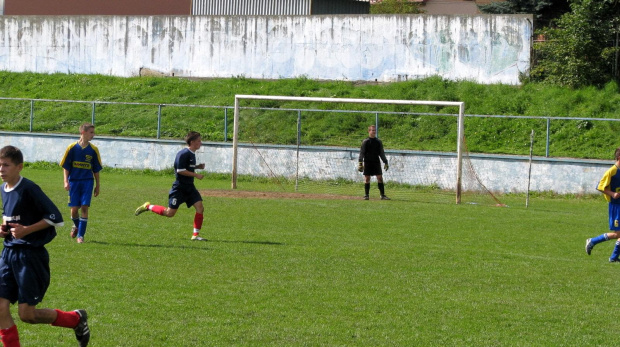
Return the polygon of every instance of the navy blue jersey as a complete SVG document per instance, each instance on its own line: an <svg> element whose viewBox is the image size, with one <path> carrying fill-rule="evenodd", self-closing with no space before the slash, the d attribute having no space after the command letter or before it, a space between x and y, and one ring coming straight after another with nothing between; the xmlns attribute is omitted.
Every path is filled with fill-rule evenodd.
<svg viewBox="0 0 620 347"><path fill-rule="evenodd" d="M362 141L359 158L358 162L374 162L379 163L379 157L385 163L387 164L387 159L384 152L384 148L381 140L374 138L369 137Z"/></svg>
<svg viewBox="0 0 620 347"><path fill-rule="evenodd" d="M47 197L40 187L31 180L21 177L17 185L8 190L5 183L1 185L1 193L3 208L3 220L11 223L15 223L27 226L34 224L44 219L50 224L47 228L30 234L21 239L15 239L10 235L5 238L4 243L4 247L11 247L17 245L25 245L35 247L43 246L51 241L56 235L55 226L63 226L63 221L61 213L51 200Z"/></svg>
<svg viewBox="0 0 620 347"><path fill-rule="evenodd" d="M181 171L186 171L195 172L196 166L196 158L195 153L188 148L184 148L184 149L178 152L175 159L174 166L175 174L176 178L176 182L183 185L187 184L192 185L194 184L194 177L181 175L178 173Z"/></svg>

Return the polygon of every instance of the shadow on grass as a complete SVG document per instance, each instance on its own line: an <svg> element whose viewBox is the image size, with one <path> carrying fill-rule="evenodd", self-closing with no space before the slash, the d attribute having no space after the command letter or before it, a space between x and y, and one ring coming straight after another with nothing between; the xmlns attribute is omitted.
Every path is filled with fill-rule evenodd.
<svg viewBox="0 0 620 347"><path fill-rule="evenodd" d="M123 243L110 242L102 241L97 241L93 240L88 243L103 245L123 246L130 247L160 248L181 249L196 249L196 246L182 245L163 245L151 244ZM280 246L284 245L284 243L267 241L241 241L219 240L213 240L209 239L207 242L201 241L189 241L193 244L200 244L204 243L206 246L210 243L229 243L250 244Z"/></svg>

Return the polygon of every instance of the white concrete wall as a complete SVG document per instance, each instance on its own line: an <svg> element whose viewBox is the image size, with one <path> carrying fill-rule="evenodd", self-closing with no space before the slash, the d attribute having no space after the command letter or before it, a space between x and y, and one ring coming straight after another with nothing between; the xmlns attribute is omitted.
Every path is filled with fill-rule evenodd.
<svg viewBox="0 0 620 347"><path fill-rule="evenodd" d="M452 80L466 79L484 83L519 84L519 73L527 73L530 66L531 39L533 32L531 15L434 16L426 15L350 15L346 16L146 16L142 17L108 16L0 16L0 69L19 72L104 74L125 77L138 75L141 67L176 76L209 77L229 77L236 76L270 79L306 77L311 79L390 82L437 75Z"/></svg>
<svg viewBox="0 0 620 347"><path fill-rule="evenodd" d="M530 191L551 191L562 194L587 194L596 193L595 188L603 174L614 163L605 161L585 161L536 158L532 166ZM181 141L111 138L97 136L92 142L99 148L104 166L122 168L163 170L172 167L176 153L186 145ZM454 189L456 185L456 155L448 153L410 153L400 152L386 152L391 168L384 175L385 181L426 185L434 184L445 189ZM359 148L306 148L299 155L299 177L309 177L315 179L327 179L344 178L362 183L362 177L356 169ZM527 191L529 165L528 158L511 156L486 156L472 159L473 166L482 183L493 192L514 193ZM28 162L42 161L59 163L67 146L77 140L78 136L0 132L0 147L11 144L20 148ZM296 166L295 162L296 148L267 146L259 148L261 155L270 165L259 159L255 148L244 146L239 148L238 173L265 176L270 172L291 177L295 175ZM232 172L231 143L206 143L197 153L197 161L206 163L209 172L228 173ZM465 172L463 186L464 191L476 188Z"/></svg>

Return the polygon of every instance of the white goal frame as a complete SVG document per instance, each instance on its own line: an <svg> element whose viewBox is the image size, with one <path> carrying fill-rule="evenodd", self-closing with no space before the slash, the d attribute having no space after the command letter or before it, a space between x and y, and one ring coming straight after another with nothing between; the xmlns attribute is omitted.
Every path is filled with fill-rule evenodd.
<svg viewBox="0 0 620 347"><path fill-rule="evenodd" d="M235 95L234 109L233 134L232 182L231 185L233 190L237 188L238 145L240 100L263 100L286 101L316 102L333 103L351 103L374 104L413 105L450 106L459 106L457 140L457 162L456 185L456 202L458 205L461 201L462 179L462 158L464 131L464 112L465 102L436 101L402 100L378 99L363 99L341 98L300 97L265 95Z"/></svg>

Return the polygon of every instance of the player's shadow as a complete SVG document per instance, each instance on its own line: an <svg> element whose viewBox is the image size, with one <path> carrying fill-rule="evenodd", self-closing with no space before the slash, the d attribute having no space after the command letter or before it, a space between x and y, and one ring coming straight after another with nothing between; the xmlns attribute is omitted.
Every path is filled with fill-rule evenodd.
<svg viewBox="0 0 620 347"><path fill-rule="evenodd" d="M126 242L120 243L93 240L88 243L103 245L106 246L118 246L133 247L156 248L183 249L200 249L195 246L183 245L177 245L149 244L127 243ZM252 244L274 246L280 246L285 245L284 243L267 241L242 241L220 240L209 240L207 241L189 241L193 244L203 244L207 247L209 243L229 243Z"/></svg>

